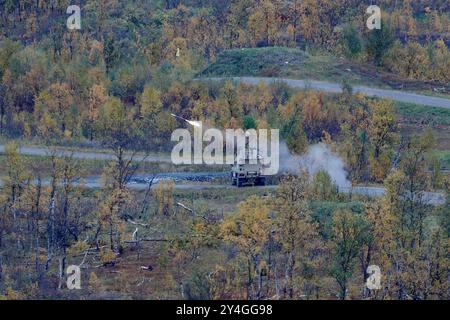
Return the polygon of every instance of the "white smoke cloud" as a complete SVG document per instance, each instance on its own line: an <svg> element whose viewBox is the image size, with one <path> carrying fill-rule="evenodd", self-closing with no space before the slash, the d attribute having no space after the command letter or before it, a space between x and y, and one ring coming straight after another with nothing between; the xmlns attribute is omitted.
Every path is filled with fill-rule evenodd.
<svg viewBox="0 0 450 320"><path fill-rule="evenodd" d="M347 178L347 174L344 161L325 144L321 143L310 146L305 154L301 156L292 155L285 143L280 143L280 163L281 171L296 174L302 169L306 170L313 177L318 171L323 170L327 172L339 188L347 188L351 187L351 183Z"/></svg>

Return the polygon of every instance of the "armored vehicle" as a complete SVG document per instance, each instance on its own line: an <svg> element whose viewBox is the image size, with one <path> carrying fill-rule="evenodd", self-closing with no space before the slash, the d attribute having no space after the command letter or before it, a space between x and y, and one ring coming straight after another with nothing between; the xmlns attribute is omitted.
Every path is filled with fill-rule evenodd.
<svg viewBox="0 0 450 320"><path fill-rule="evenodd" d="M236 185L238 188L246 185L259 186L266 186L266 178L263 174L263 167L262 163L258 160L256 164L253 164L248 161L244 164L240 164L238 163L232 166L231 171L231 175L232 185Z"/></svg>

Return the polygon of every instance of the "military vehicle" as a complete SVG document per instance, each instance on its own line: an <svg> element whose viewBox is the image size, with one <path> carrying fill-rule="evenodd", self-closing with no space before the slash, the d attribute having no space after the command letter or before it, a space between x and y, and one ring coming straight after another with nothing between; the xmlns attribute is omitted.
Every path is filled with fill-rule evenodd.
<svg viewBox="0 0 450 320"><path fill-rule="evenodd" d="M238 188L246 185L259 186L266 186L266 178L263 173L263 165L259 158L257 162L253 164L246 160L245 164L240 164L238 163L232 166L231 171L231 175L232 185L236 185Z"/></svg>

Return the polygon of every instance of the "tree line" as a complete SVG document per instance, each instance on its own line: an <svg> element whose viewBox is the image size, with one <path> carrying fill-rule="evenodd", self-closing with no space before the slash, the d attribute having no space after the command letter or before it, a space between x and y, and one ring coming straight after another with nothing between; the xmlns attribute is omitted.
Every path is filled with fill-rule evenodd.
<svg viewBox="0 0 450 320"><path fill-rule="evenodd" d="M118 161L106 167L101 189L91 193L83 187L80 163L70 157L60 158L55 152L49 159L50 177L44 176L36 168L38 162L20 156L15 145L9 145L6 150L5 168L7 173L0 196L0 298L12 299L63 297L114 297L211 299L448 299L448 202L438 207L430 206L424 193L430 177L425 173L426 157L432 143L429 133L408 140L398 168L390 173L384 182L387 194L377 199L366 199L339 194L327 172L319 172L312 178L305 171L295 175L285 175L273 193L250 196L237 205L237 210L223 216L211 202L200 206L176 208L180 195L175 192L173 182L163 182L142 193L134 193L122 183ZM80 265L84 273L83 290L72 293L65 288L65 268L70 264ZM378 290L367 290L368 265L376 265L381 269L382 287Z"/></svg>

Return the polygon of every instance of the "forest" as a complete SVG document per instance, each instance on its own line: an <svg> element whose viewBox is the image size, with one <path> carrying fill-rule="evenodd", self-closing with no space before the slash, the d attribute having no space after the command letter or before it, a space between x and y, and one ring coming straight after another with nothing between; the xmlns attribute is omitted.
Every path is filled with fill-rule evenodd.
<svg viewBox="0 0 450 320"><path fill-rule="evenodd" d="M55 299L137 299L356 300L449 300L450 172L450 109L409 103L361 94L353 89L360 84L450 100L450 2L446 0L227 0L217 1L195 0L0 0L0 300ZM171 114L219 129L277 129L292 158L302 157L316 145L324 146L344 163L350 192L343 192L328 169L311 172L300 166L271 178L269 186L238 189L229 185L228 166L187 165L177 166L170 163L171 135L176 128L190 128ZM246 76L330 81L339 85L339 92L293 88L282 80L252 84L230 78ZM367 29L367 7L374 3L382 8L382 29ZM66 23L70 4L81 7L81 30L69 30ZM73 264L81 269L81 289L68 288L66 269ZM375 265L381 270L381 288L367 289L368 267ZM375 188L384 192L375 197L353 191L359 188ZM206 173L219 176L206 181L180 176ZM429 201L429 195L439 195L439 202Z"/></svg>

